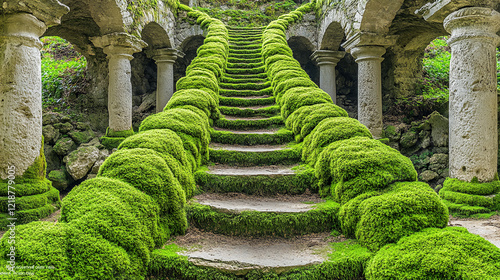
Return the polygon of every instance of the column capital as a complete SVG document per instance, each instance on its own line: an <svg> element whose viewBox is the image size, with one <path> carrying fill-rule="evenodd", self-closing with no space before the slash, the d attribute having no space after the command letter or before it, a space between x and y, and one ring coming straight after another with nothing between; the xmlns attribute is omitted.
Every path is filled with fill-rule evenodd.
<svg viewBox="0 0 500 280"><path fill-rule="evenodd" d="M164 48L160 49L155 49L146 51L146 53L150 58L154 59L156 63L166 62L167 63L174 63L177 58L183 58L185 54L182 52L176 49L170 48Z"/></svg>
<svg viewBox="0 0 500 280"><path fill-rule="evenodd" d="M22 12L24 13L9 14L0 19L0 42L9 42L35 48L41 49L43 45L38 38L43 35L47 27L45 24L37 18L31 14Z"/></svg>
<svg viewBox="0 0 500 280"><path fill-rule="evenodd" d="M6 14L23 13L28 13L33 15L48 26L56 25L61 23L61 17L70 11L69 7L61 3L57 0L48 0L44 1L36 0L1 0L0 12L1 11Z"/></svg>
<svg viewBox="0 0 500 280"><path fill-rule="evenodd" d="M339 61L345 56L345 52L341 51L320 50L317 50L310 56L311 60L315 61L318 65L324 65L328 64L336 66Z"/></svg>
<svg viewBox="0 0 500 280"><path fill-rule="evenodd" d="M357 33L347 39L347 40L342 46L347 52L351 52L354 48L362 46L378 46L386 48L395 44L399 36L395 35L383 35L375 33L367 32L357 32Z"/></svg>
<svg viewBox="0 0 500 280"><path fill-rule="evenodd" d="M119 32L107 34L103 36L90 38L93 44L97 47L103 48L104 52L108 57L117 56L124 56L131 60L133 58L132 54L139 52L144 48L147 47L147 43L127 33Z"/></svg>
<svg viewBox="0 0 500 280"><path fill-rule="evenodd" d="M382 57L385 53L386 52L386 48L382 46L356 46L358 47L354 47L351 51L351 55L355 58L355 60L358 64L360 61L371 60L379 61L383 61L383 57Z"/></svg>
<svg viewBox="0 0 500 280"><path fill-rule="evenodd" d="M444 28L452 35L448 42L449 45L461 40L471 38L493 40L496 47L500 41L500 37L496 34L500 29L500 13L490 8L476 7L469 7L467 8L463 8L448 15L444 21Z"/></svg>

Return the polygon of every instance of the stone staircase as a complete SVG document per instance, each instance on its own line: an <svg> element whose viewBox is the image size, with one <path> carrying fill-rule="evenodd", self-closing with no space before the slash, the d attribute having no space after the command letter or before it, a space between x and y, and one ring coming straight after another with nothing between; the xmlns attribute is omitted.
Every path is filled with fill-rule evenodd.
<svg viewBox="0 0 500 280"><path fill-rule="evenodd" d="M330 233L340 231L337 213L340 206L336 202L321 200L317 194L311 194L312 174L300 166L301 154L300 144L295 144L292 132L284 128L279 106L275 103L272 91L261 56L261 43L262 28L244 28L228 27L230 48L227 67L220 83L220 104L221 118L215 121L211 133L209 167L194 174L201 193L188 202L187 210L190 227L186 235L176 238L175 242L154 252L151 275L163 279L277 279L362 279L362 265L367 253L366 249L361 249L362 255L351 255L345 252L359 245Z"/></svg>

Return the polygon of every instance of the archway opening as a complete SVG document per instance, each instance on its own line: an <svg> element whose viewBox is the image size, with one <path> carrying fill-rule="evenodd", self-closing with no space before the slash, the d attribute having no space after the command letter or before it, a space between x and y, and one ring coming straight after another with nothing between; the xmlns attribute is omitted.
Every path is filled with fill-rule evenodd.
<svg viewBox="0 0 500 280"><path fill-rule="evenodd" d="M203 44L205 37L201 35L194 35L196 36L191 36L184 40L180 46L180 50L184 53L184 57L177 59L174 65L174 78L175 82L186 75L186 69L190 64L193 59L197 56L197 51L199 47Z"/></svg>

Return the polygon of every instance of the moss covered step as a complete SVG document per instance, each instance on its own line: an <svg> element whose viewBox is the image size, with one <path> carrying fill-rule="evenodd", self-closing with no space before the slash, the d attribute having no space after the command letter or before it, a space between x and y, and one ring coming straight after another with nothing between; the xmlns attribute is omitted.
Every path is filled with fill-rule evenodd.
<svg viewBox="0 0 500 280"><path fill-rule="evenodd" d="M241 53L239 54L235 53L231 53L228 58L229 59L254 59L258 58L262 59L262 56L260 52L256 53Z"/></svg>
<svg viewBox="0 0 500 280"><path fill-rule="evenodd" d="M466 204L462 204L454 203L445 199L442 199L443 203L448 207L450 214L456 217L473 217L477 216L479 217L485 214L492 213L492 214L496 213L487 208L479 206L473 206Z"/></svg>
<svg viewBox="0 0 500 280"><path fill-rule="evenodd" d="M236 68L256 68L264 66L263 62L261 61L259 61L255 63L248 63L244 62L236 63L227 63L226 69Z"/></svg>
<svg viewBox="0 0 500 280"><path fill-rule="evenodd" d="M247 90L256 90L269 89L271 84L268 80L263 83L219 83L219 86L224 89Z"/></svg>
<svg viewBox="0 0 500 280"><path fill-rule="evenodd" d="M248 117L262 116L263 117L270 117L276 115L280 113L280 109L279 105L272 105L268 106L242 107L234 107L220 106L219 109L222 114L231 116Z"/></svg>
<svg viewBox="0 0 500 280"><path fill-rule="evenodd" d="M364 268L373 254L368 250L352 240L343 241L339 238L331 237L328 233L318 234L312 234L293 239L271 237L256 239L233 237L209 233L204 233L194 230L183 238L177 238L175 243L167 245L162 249L155 250L152 254L149 272L149 277L157 279L210 279L225 280L248 279L279 279L283 280L302 279L331 279L354 280L364 279Z"/></svg>
<svg viewBox="0 0 500 280"><path fill-rule="evenodd" d="M229 48L229 56L232 56L233 54L237 55L242 54L261 54L262 49L261 48L247 49L233 49Z"/></svg>
<svg viewBox="0 0 500 280"><path fill-rule="evenodd" d="M262 67L252 68L228 68L226 69L226 73L231 74L254 74L265 73L265 68L263 65Z"/></svg>
<svg viewBox="0 0 500 280"><path fill-rule="evenodd" d="M229 40L230 46L239 46L237 47L250 46L260 44L262 43L262 39L253 36L253 39L244 38L240 39L234 39L236 38L230 39Z"/></svg>
<svg viewBox="0 0 500 280"><path fill-rule="evenodd" d="M256 41L259 43L249 44L230 44L229 47L230 50L247 49L258 49L262 47L262 43L261 45L260 42Z"/></svg>
<svg viewBox="0 0 500 280"><path fill-rule="evenodd" d="M228 57L228 63L254 63L261 62L262 60L262 58L253 58L247 59L231 57Z"/></svg>
<svg viewBox="0 0 500 280"><path fill-rule="evenodd" d="M207 167L208 169L195 172L195 178L202 191L218 193L226 193L235 192L247 194L265 195L288 194L302 194L312 186L315 179L313 173L308 169L303 169L299 166L281 166L277 165L267 166L238 167L227 165L215 165Z"/></svg>
<svg viewBox="0 0 500 280"><path fill-rule="evenodd" d="M242 117L226 116L222 116L221 118L214 121L214 126L221 128L229 129L242 130L249 130L267 128L271 128L285 125L281 117L282 116L275 116L267 118L263 117Z"/></svg>
<svg viewBox="0 0 500 280"><path fill-rule="evenodd" d="M267 79L267 73L248 74L234 74L224 73L223 77L225 78L232 79L243 79L241 80L250 79Z"/></svg>
<svg viewBox="0 0 500 280"><path fill-rule="evenodd" d="M235 145L215 143L210 143L209 160L215 163L242 166L268 165L285 164L295 164L301 162L301 146L296 144L287 146L283 145L254 145L250 146L246 145Z"/></svg>
<svg viewBox="0 0 500 280"><path fill-rule="evenodd" d="M211 137L211 141L213 142L225 144L250 145L263 145L270 144L277 145L290 142L294 140L294 135L292 131L282 128L277 128L264 130L242 131L230 131L222 129L216 129L218 130L212 128L210 131Z"/></svg>
<svg viewBox="0 0 500 280"><path fill-rule="evenodd" d="M222 76L220 80L220 82L225 83L235 83L239 84L250 83L265 83L269 81L268 79L259 77L255 78L241 77L233 78L226 76Z"/></svg>
<svg viewBox="0 0 500 280"><path fill-rule="evenodd" d="M224 89L220 89L218 93L222 96L229 97L244 97L259 96L259 97L272 95L272 88L268 87L260 90L244 90Z"/></svg>
<svg viewBox="0 0 500 280"><path fill-rule="evenodd" d="M312 233L340 231L340 224L338 218L339 204L332 201L321 201L318 196L311 195L297 196L290 196L286 195L265 197L259 196L251 196L240 194L203 194L195 197L187 204L187 212L190 223L196 227L207 231L234 236L277 236L288 237Z"/></svg>
<svg viewBox="0 0 500 280"><path fill-rule="evenodd" d="M243 97L228 97L220 96L219 98L220 106L225 106L246 107L251 106L270 105L274 105L275 103L275 98L272 96L265 96L257 97L253 96Z"/></svg>

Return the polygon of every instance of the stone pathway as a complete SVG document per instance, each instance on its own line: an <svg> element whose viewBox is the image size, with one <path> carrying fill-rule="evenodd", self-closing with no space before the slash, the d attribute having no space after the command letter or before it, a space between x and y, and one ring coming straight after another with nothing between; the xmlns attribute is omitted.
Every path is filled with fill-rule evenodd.
<svg viewBox="0 0 500 280"><path fill-rule="evenodd" d="M469 219L451 218L449 223L453 226L460 226L466 228L469 232L480 236L484 238L496 246L500 248L500 216L493 216L488 219L479 219L481 220L473 219Z"/></svg>

